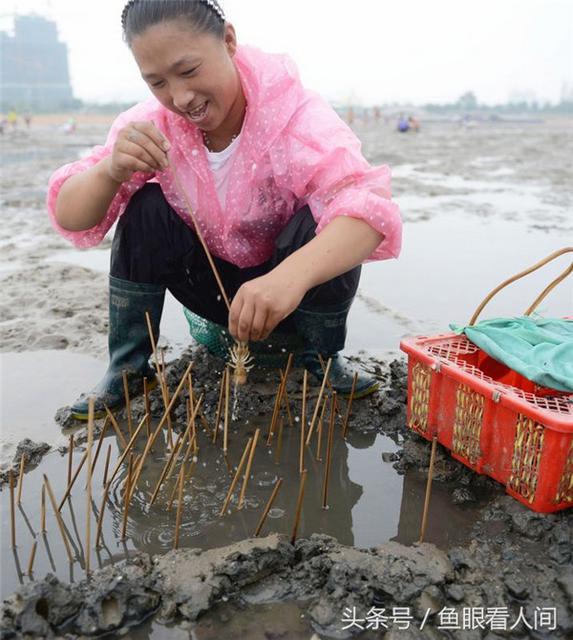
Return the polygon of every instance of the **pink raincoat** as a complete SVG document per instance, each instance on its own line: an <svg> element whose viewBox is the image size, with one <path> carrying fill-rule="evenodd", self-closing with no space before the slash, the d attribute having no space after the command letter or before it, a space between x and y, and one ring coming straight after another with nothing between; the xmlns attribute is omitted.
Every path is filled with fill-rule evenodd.
<svg viewBox="0 0 573 640"><path fill-rule="evenodd" d="M124 210L131 196L153 177L148 173L135 173L130 181L122 184L103 219L96 227L83 231L68 231L59 226L55 218L55 204L60 187L66 179L91 167L110 154L119 131L133 121L153 121L171 143L169 160L186 192L210 250L217 256L242 268L258 265L270 258L276 237L299 208L308 203L318 224L317 234L335 217L343 215L363 219L385 237L369 259L374 260L394 258L399 255L401 243L401 222L398 206L391 200L389 167L384 166L372 168L362 156L358 139L327 103L320 97L302 87L296 68L288 57L266 54L254 48L240 46L234 58L247 102L247 110L238 147L233 157L226 202L221 207L199 129L185 119L166 109L154 97L117 116L104 146L95 147L87 158L65 165L55 172L50 181L47 202L52 222L59 233L81 249L97 245ZM192 227L183 196L177 191L171 167L154 175L170 204L187 224Z"/></svg>

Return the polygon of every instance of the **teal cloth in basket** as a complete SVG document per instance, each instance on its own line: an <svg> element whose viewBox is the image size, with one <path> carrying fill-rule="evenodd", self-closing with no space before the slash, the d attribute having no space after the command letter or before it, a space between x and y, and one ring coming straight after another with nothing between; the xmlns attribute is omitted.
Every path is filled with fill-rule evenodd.
<svg viewBox="0 0 573 640"><path fill-rule="evenodd" d="M501 362L530 380L542 386L562 391L573 391L573 320L524 317L498 318L482 321L472 326L462 327L450 325L451 329L459 333L464 333L470 341L496 360Z"/></svg>

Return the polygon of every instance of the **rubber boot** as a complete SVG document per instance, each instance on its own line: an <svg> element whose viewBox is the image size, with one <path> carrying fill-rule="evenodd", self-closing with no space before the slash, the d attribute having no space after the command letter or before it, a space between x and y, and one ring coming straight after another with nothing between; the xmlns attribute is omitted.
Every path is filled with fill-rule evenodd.
<svg viewBox="0 0 573 640"><path fill-rule="evenodd" d="M379 388L379 384L374 378L355 370L345 362L338 352L344 348L346 333L346 319L353 300L340 304L310 311L300 308L294 312L294 319L297 331L304 340L303 362L305 367L318 381L322 382L324 375L324 369L320 359L322 358L325 368L328 358L332 360L328 378L334 390L343 397L347 397L351 394L354 375L358 373L354 394L354 398L364 397L374 392Z"/></svg>
<svg viewBox="0 0 573 640"><path fill-rule="evenodd" d="M165 295L165 285L137 283L109 276L109 364L105 375L98 385L90 392L82 395L71 407L72 416L79 420L88 420L88 398L95 397L95 417L102 417L105 413L105 405L110 409L125 405L125 398L123 380L123 370L127 372L130 398L141 394L143 390L143 378L147 377L150 389L158 384L154 371L149 364L149 358L152 352L145 312L149 313L153 333L156 341L159 335L159 328Z"/></svg>

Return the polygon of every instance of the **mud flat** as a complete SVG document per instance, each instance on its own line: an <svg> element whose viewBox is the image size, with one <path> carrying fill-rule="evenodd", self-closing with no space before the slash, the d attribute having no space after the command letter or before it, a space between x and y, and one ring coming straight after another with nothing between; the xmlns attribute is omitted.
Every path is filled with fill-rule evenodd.
<svg viewBox="0 0 573 640"><path fill-rule="evenodd" d="M360 291L352 312L346 355L380 379L381 389L375 397L354 404L348 439L335 438L329 510L319 508L323 468L313 447L307 457L309 476L298 540L289 542L299 480L297 427L285 426L280 466L262 444L258 447L243 510L233 497L231 513L218 517L231 476L219 449L212 447L202 431L198 466L183 508L180 550L172 551L176 500L167 508L174 480L163 489L152 508L148 500L168 454L164 440L153 454L130 508L125 539L121 541L122 505L120 488L127 476L123 467L110 494L103 526L104 546L93 555L92 575L85 577L85 471L61 512L74 542L74 561L70 566L53 516L49 513L46 537L40 531L41 476L46 472L59 499L65 492L68 435L75 433L74 470L85 452L85 429L73 424L63 406L94 384L104 370L107 332L106 273L110 241L88 252L74 251L52 231L44 209L45 185L55 166L74 159L104 138L107 122L81 121L76 135L62 136L56 119L35 123L31 131L11 134L3 144L0 331L2 364L2 430L0 434L2 637L86 637L110 632L133 638L346 638L356 636L398 638L567 638L573 635L573 515L570 510L553 515L535 514L504 494L499 484L471 472L439 446L426 542L417 544L429 457L429 444L405 428L405 366L396 349L402 335L443 331L451 321L466 321L486 292L505 278L565 244L573 231L571 219L571 126L557 119L536 125L495 123L467 131L451 123L429 124L416 136L399 136L390 126L356 125L369 159L393 165L395 190L405 218L404 252L400 261L365 266ZM192 358L196 398L203 392L205 420L213 424L222 364L195 344L187 352L188 332L179 307L170 301L162 325L162 345L166 348L169 388L173 389ZM231 428L230 459L235 469L245 440L269 424L279 374L260 370L238 396ZM563 266L521 285L493 305L491 315L523 310ZM18 545L12 550L6 472L19 467L22 452L27 453L22 504L17 511ZM109 446L112 464L123 450L116 432L107 432L97 466L93 512L100 512L103 457ZM285 482L259 540L252 537L262 509L279 474ZM557 316L570 312L570 288L555 290L543 311ZM302 371L294 369L287 386L294 414L300 406ZM158 390L150 396L155 425L164 408ZM34 540L38 543L33 576L24 575ZM182 401L172 411L177 431L187 415ZM141 400L132 404L134 422L144 416ZM120 429L127 436L126 416L119 412Z"/></svg>

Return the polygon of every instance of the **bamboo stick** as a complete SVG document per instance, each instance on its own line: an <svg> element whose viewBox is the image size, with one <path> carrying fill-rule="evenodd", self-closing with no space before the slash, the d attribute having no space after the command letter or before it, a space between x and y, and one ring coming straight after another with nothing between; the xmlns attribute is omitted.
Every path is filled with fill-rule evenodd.
<svg viewBox="0 0 573 640"><path fill-rule="evenodd" d="M330 416L327 447L325 471L323 485L322 506L323 510L327 508L328 492L328 487L330 474L332 447L334 429L335 413L336 393L334 391L331 397Z"/></svg>
<svg viewBox="0 0 573 640"><path fill-rule="evenodd" d="M185 467L184 463L182 469L183 473L179 481L178 503L177 507L176 518L175 531L174 544L173 548L177 549L179 545L180 529L181 519L183 500L183 491L185 475Z"/></svg>
<svg viewBox="0 0 573 640"><path fill-rule="evenodd" d="M252 442L253 438L250 436L246 445L242 455L241 459L234 476L227 494L222 508L220 512L219 517L223 516L227 510L231 497L236 485L250 449Z"/></svg>
<svg viewBox="0 0 573 640"><path fill-rule="evenodd" d="M327 398L325 398L323 403L321 412L319 420L319 424L317 432L317 439L316 460L320 462L322 461L321 449L322 445L322 437L324 417L326 409L327 403Z"/></svg>
<svg viewBox="0 0 573 640"><path fill-rule="evenodd" d="M152 435L150 439L147 440L142 456L136 470L134 477L134 481L133 488L137 485L146 457L152 447L162 428L167 418L166 417L174 404L186 380L187 375L193 366L193 361L188 366L174 394L171 398L169 405Z"/></svg>
<svg viewBox="0 0 573 640"><path fill-rule="evenodd" d="M278 414L280 405L280 394L282 386L282 380L277 388L274 403L273 410L266 441L266 446L270 446L274 435L273 431L276 419L276 415Z"/></svg>
<svg viewBox="0 0 573 640"><path fill-rule="evenodd" d="M227 366L223 371L220 384L220 388L217 408L216 413L215 424L212 443L216 445L216 442L220 424L221 411L222 411L224 395L225 393L226 384Z"/></svg>
<svg viewBox="0 0 573 640"><path fill-rule="evenodd" d="M109 425L109 418L110 417L106 416L103 426L98 439L98 444L91 467L91 473L92 478L95 469L100 452L107 429Z"/></svg>
<svg viewBox="0 0 573 640"><path fill-rule="evenodd" d="M161 349L161 378L163 386L165 406L168 406L170 399L169 394L169 390L166 377L166 368L164 355L164 351ZM172 450L174 444L173 437L173 428L170 411L169 410L167 417L168 436L169 446Z"/></svg>
<svg viewBox="0 0 573 640"><path fill-rule="evenodd" d="M43 474L44 481L45 485L60 531L61 535L63 539L66 550L70 563L73 563L73 557L67 536L65 532L63 521L48 479L47 475Z"/></svg>
<svg viewBox="0 0 573 640"><path fill-rule="evenodd" d="M45 493L46 495L45 489L45 485L42 485L41 500L41 532L46 534L46 508Z"/></svg>
<svg viewBox="0 0 573 640"><path fill-rule="evenodd" d="M13 473L12 469L9 469L9 479L10 501L11 528L11 538L12 548L16 548L16 535L15 512L14 487L14 480Z"/></svg>
<svg viewBox="0 0 573 640"><path fill-rule="evenodd" d="M192 377L190 372L188 375L188 385L190 417L189 419L192 423L192 432L190 437L196 440L196 422L195 418L193 414L194 406L194 396L193 392Z"/></svg>
<svg viewBox="0 0 573 640"><path fill-rule="evenodd" d="M308 432L306 442L307 446L309 444L314 430L314 426L317 418L325 388L332 361L329 357L326 367L322 383L316 403L313 415Z"/></svg>
<svg viewBox="0 0 573 640"><path fill-rule="evenodd" d="M273 505L279 490L282 484L283 480L282 478L279 478L275 484L271 495L266 505L257 525L254 535L254 537L258 537L263 527L269 512Z"/></svg>
<svg viewBox="0 0 573 640"><path fill-rule="evenodd" d="M133 452L130 452L129 458L127 478L124 487L124 507L122 521L121 538L122 542L126 537L127 522L128 518L128 514L130 503L130 499L131 485L133 469L133 463L134 461Z"/></svg>
<svg viewBox="0 0 573 640"><path fill-rule="evenodd" d="M131 438L131 436L133 431L131 411L131 404L129 390L127 375L126 370L122 370L123 385L124 389L125 405L127 421L128 427L128 431Z"/></svg>
<svg viewBox="0 0 573 640"><path fill-rule="evenodd" d="M127 442L123 434L115 417L109 408L104 403L104 407L116 434L124 450L127 446Z"/></svg>
<svg viewBox="0 0 573 640"><path fill-rule="evenodd" d="M290 427L294 427L294 422L291 411L290 406L290 401L286 387L286 381L284 384L284 390L282 398L283 402L284 401L288 419ZM284 376L283 372L279 368L279 375L282 383Z"/></svg>
<svg viewBox="0 0 573 640"><path fill-rule="evenodd" d="M148 386L147 377L144 377L143 383L144 385L144 410L147 415L146 426L147 438L151 437L151 413L149 397L149 390Z"/></svg>
<svg viewBox="0 0 573 640"><path fill-rule="evenodd" d="M17 504L21 505L21 500L23 485L24 472L25 460L25 455L26 454L22 453L21 457L19 473L18 482Z"/></svg>
<svg viewBox="0 0 573 640"><path fill-rule="evenodd" d="M423 512L419 541L421 544L424 540L427 524L427 518L428 514L432 483L437 443L437 436L433 436L428 474Z"/></svg>
<svg viewBox="0 0 573 640"><path fill-rule="evenodd" d="M66 500L69 496L77 478L82 468L86 461L88 453L86 449L74 474L70 483L69 483L65 493L59 505L58 510L59 511L61 510Z"/></svg>
<svg viewBox="0 0 573 640"><path fill-rule="evenodd" d="M342 430L343 434L343 438L346 438L347 431L348 427L348 423L352 406L354 396L357 382L358 372L355 372L353 378L352 386L350 395L348 401L347 410L344 418Z"/></svg>
<svg viewBox="0 0 573 640"><path fill-rule="evenodd" d="M260 429L258 427L255 432L253 441L251 447L248 460L246 467L241 490L237 509L242 509L243 504L250 473L250 472L260 433Z"/></svg>
<svg viewBox="0 0 573 640"><path fill-rule="evenodd" d="M193 448L193 443L196 438L196 434L191 441L190 441L185 454L181 466L177 479L172 492L170 496L167 510L170 511L172 506L180 479L188 460Z"/></svg>
<svg viewBox="0 0 573 640"><path fill-rule="evenodd" d="M303 375L303 393L302 398L301 421L300 447L299 460L299 473L302 474L304 470L304 451L305 441L306 419L306 412L307 390L307 383L308 373L305 368Z"/></svg>
<svg viewBox="0 0 573 640"><path fill-rule="evenodd" d="M300 477L299 492L297 501L295 517L291 538L291 545L295 543L302 511L305 488L306 479L307 475L307 470L304 470Z"/></svg>
<svg viewBox="0 0 573 640"><path fill-rule="evenodd" d="M90 396L88 403L88 431L87 454L87 472L86 507L86 533L85 560L86 574L90 575L91 547L91 507L92 485L92 453L93 439L94 417L94 398Z"/></svg>
<svg viewBox="0 0 573 640"><path fill-rule="evenodd" d="M275 450L275 464L280 464L280 457L282 449L284 420L281 417L279 420L279 428L277 442L277 446Z"/></svg>
<svg viewBox="0 0 573 640"><path fill-rule="evenodd" d="M173 469L175 457L182 447L183 442L188 438L192 425L192 419L197 413L201 405L203 399L203 395L201 395L195 407L191 418L184 433L179 436L171 453L163 469L152 496L149 505L153 505L159 493L162 483L170 477L170 470Z"/></svg>
<svg viewBox="0 0 573 640"><path fill-rule="evenodd" d="M37 546L37 541L34 541L28 563L27 572L28 577L32 577L33 569Z"/></svg>
<svg viewBox="0 0 573 640"><path fill-rule="evenodd" d="M95 547L98 548L101 535L105 507L112 482L112 478L105 485L97 523L97 528L95 540Z"/></svg>
<svg viewBox="0 0 573 640"><path fill-rule="evenodd" d="M68 454L68 467L67 484L68 487L71 481L72 473L73 454L74 448L74 434L70 434Z"/></svg>
<svg viewBox="0 0 573 640"><path fill-rule="evenodd" d="M230 392L230 381L231 377L230 368L227 364L227 374L225 380L225 394L224 417L223 447L224 456L228 455L227 454L228 448L228 430L229 414Z"/></svg>
<svg viewBox="0 0 573 640"><path fill-rule="evenodd" d="M106 487L105 486L107 482L108 473L111 454L111 444L108 445L104 470L103 481L102 486Z"/></svg>

